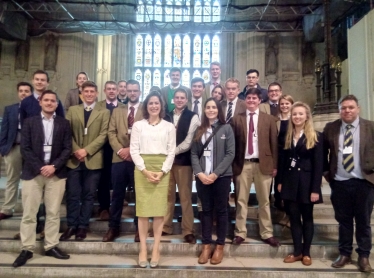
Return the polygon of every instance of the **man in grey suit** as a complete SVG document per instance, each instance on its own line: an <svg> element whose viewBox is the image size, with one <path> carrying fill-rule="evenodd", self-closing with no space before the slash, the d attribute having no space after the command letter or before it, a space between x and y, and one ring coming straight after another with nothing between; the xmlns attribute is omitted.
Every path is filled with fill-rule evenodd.
<svg viewBox="0 0 374 278"><path fill-rule="evenodd" d="M20 152L21 128L19 113L20 102L5 107L1 128L0 137L0 153L4 158L6 166L7 182L5 192L5 200L0 212L0 220L12 217L14 208L16 204L18 196L18 188L20 180L22 164L22 157ZM17 86L18 97L20 101L32 94L33 90L32 85L26 82L19 82Z"/></svg>
<svg viewBox="0 0 374 278"><path fill-rule="evenodd" d="M330 184L331 190L331 200L335 213L335 218L339 224L339 250L340 256L332 263L332 267L337 268L342 268L347 264L351 263L351 254L353 250L354 223L356 223L356 235L359 271L370 273L372 270L368 260L372 246L371 217L374 201L374 122L363 119L359 115L360 109L357 98L353 95L347 95L339 102L340 119L330 123L327 123L324 129L324 176Z"/></svg>
<svg viewBox="0 0 374 278"><path fill-rule="evenodd" d="M161 95L163 96L165 103L167 107L167 112L169 112L173 111L175 107L174 102L174 93L176 89L181 88L185 90L187 92L188 96L188 100L190 103L191 99L191 92L190 88L184 87L186 86L181 85L180 80L181 82L181 71L179 68L173 67L175 68L171 68L170 73L171 84L162 88L161 89Z"/></svg>

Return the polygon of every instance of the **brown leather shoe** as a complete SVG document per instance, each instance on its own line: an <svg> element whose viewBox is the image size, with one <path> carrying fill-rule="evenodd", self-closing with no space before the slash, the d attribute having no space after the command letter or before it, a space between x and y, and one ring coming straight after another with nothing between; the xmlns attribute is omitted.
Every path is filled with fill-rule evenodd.
<svg viewBox="0 0 374 278"><path fill-rule="evenodd" d="M303 256L302 260L302 264L306 266L310 266L312 263L312 259L308 256Z"/></svg>
<svg viewBox="0 0 374 278"><path fill-rule="evenodd" d="M233 245L239 245L245 241L245 239L239 236L235 236L232 242Z"/></svg>
<svg viewBox="0 0 374 278"><path fill-rule="evenodd" d="M358 259L358 263L359 269L361 272L370 273L372 272L372 268L370 264L369 259L366 257L359 257Z"/></svg>
<svg viewBox="0 0 374 278"><path fill-rule="evenodd" d="M286 263L293 263L297 261L301 261L303 257L302 254L301 254L297 256L292 255L294 254L290 254L285 258L284 258L283 262Z"/></svg>
<svg viewBox="0 0 374 278"><path fill-rule="evenodd" d="M273 247L277 247L281 246L280 242L274 237L271 237L267 239L262 239L262 241L268 244Z"/></svg>
<svg viewBox="0 0 374 278"><path fill-rule="evenodd" d="M348 264L349 264L353 261L351 261L351 257L343 256L345 255L340 255L332 264L331 266L335 268L341 268Z"/></svg>
<svg viewBox="0 0 374 278"><path fill-rule="evenodd" d="M2 213L0 213L0 220L6 219L11 217L14 215L9 215Z"/></svg>
<svg viewBox="0 0 374 278"><path fill-rule="evenodd" d="M99 217L100 219L100 220L104 221L108 221L110 218L109 211L107 210L102 210Z"/></svg>
<svg viewBox="0 0 374 278"><path fill-rule="evenodd" d="M219 245L217 244L212 257L210 261L210 263L214 265L219 264L222 262L224 249L224 245Z"/></svg>
<svg viewBox="0 0 374 278"><path fill-rule="evenodd" d="M102 242L112 242L120 235L119 230L118 228L109 228L109 229L105 235L104 236L102 240Z"/></svg>
<svg viewBox="0 0 374 278"><path fill-rule="evenodd" d="M137 231L134 238L134 242L140 242L140 239L139 232Z"/></svg>
<svg viewBox="0 0 374 278"><path fill-rule="evenodd" d="M184 239L187 243L192 244L196 244L196 239L194 235L193 234L189 234L185 236L184 235Z"/></svg>
<svg viewBox="0 0 374 278"><path fill-rule="evenodd" d="M76 234L76 229L72 228L67 228L69 229L65 230L65 232L61 235L59 240L61 241L65 241L70 239L71 237L72 236Z"/></svg>
<svg viewBox="0 0 374 278"><path fill-rule="evenodd" d="M82 241L86 238L87 234L87 230L83 228L78 228L77 232L75 236L75 240L78 241Z"/></svg>
<svg viewBox="0 0 374 278"><path fill-rule="evenodd" d="M202 250L198 260L199 265L200 264L206 264L211 256L211 248L210 244L203 244L202 246Z"/></svg>

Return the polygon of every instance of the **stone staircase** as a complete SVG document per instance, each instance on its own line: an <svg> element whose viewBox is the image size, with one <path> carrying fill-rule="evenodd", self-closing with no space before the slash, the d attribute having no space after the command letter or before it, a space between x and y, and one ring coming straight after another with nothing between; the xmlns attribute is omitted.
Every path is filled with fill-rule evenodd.
<svg viewBox="0 0 374 278"><path fill-rule="evenodd" d="M121 277L210 277L246 277L250 278L317 277L329 278L336 277L374 277L374 275L363 274L358 271L355 264L349 265L342 269L331 268L331 263L338 255L337 240L338 226L334 218L334 213L330 202L328 185L324 185L324 204L316 205L314 210L315 224L315 234L311 251L313 262L312 266L306 267L299 262L291 264L283 264L283 258L293 251L290 229L274 223L274 235L281 240L282 246L278 248L271 247L263 243L259 237L255 194L251 194L248 212L247 227L248 231L245 243L239 246L230 245L234 227L234 220L230 223L227 235L227 243L224 250L225 254L223 262L216 266L208 264L200 265L196 262L201 248L200 232L201 228L199 220L195 218L195 230L199 241L195 246L183 242L180 224L177 219L181 212L180 204L176 205L174 221L174 235L162 237L160 266L156 269L143 269L137 266L137 259L139 244L133 241L135 229L133 222L133 217L135 212L133 194L129 193L126 198L129 203L124 206L123 217L121 224L121 236L114 242L104 244L101 240L108 227L108 222L98 220L96 203L90 223L90 231L86 240L82 242L69 241L60 243L59 247L68 252L71 256L70 260L62 261L49 257L43 256L43 243L37 235L37 244L34 256L25 266L15 269L11 265L20 252L20 242L12 238L19 230L22 212L21 200L19 199L14 217L0 221L0 277ZM64 200L61 209L61 230L66 229L66 208ZM0 207L4 197L4 177L0 181ZM193 199L195 216L197 216L196 193L193 193ZM147 238L150 257L153 242L153 238ZM280 213L275 209L271 210L275 222ZM230 215L233 216L235 211L232 199L231 202ZM357 260L357 255L353 253L353 259ZM374 261L371 262L374 267Z"/></svg>

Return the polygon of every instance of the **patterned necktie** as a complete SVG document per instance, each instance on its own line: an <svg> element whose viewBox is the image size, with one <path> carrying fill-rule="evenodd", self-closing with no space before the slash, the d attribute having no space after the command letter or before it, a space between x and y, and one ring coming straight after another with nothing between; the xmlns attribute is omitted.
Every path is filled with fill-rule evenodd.
<svg viewBox="0 0 374 278"><path fill-rule="evenodd" d="M194 106L193 113L194 111L197 115L198 113L198 108L199 100L195 100L194 102Z"/></svg>
<svg viewBox="0 0 374 278"><path fill-rule="evenodd" d="M128 116L128 127L131 128L132 128L132 127L134 123L134 111L135 109L132 105L130 108L130 112Z"/></svg>
<svg viewBox="0 0 374 278"><path fill-rule="evenodd" d="M233 103L231 102L229 102L229 105L226 118L226 123L229 123L231 121L232 115L232 107Z"/></svg>
<svg viewBox="0 0 374 278"><path fill-rule="evenodd" d="M354 169L353 147L353 135L351 131L351 130L353 127L352 125L348 124L346 127L346 131L344 137L344 139L343 150L349 148L351 149L351 153L344 154L344 150L343 153L343 166L345 170L349 173Z"/></svg>
<svg viewBox="0 0 374 278"><path fill-rule="evenodd" d="M250 117L249 125L248 130L248 154L251 155L252 155L254 151L253 148L253 136L254 128L253 115L256 113L249 113Z"/></svg>
<svg viewBox="0 0 374 278"><path fill-rule="evenodd" d="M89 106L88 106L84 109L88 112L92 110L93 109Z"/></svg>

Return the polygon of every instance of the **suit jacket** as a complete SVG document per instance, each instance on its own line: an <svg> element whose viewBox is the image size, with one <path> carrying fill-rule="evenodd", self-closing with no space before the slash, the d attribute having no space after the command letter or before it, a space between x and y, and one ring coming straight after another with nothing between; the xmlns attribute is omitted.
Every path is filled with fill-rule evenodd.
<svg viewBox="0 0 374 278"><path fill-rule="evenodd" d="M203 97L204 95L203 99L205 97L205 100L211 97L210 85L211 86L212 84L210 80L209 82L205 83L205 89L203 93ZM225 86L225 82L221 81L220 82L219 84L223 87ZM205 101L204 102L205 104Z"/></svg>
<svg viewBox="0 0 374 278"><path fill-rule="evenodd" d="M161 88L161 94L163 98L166 105L167 107L168 103L168 98L169 86L164 86L166 87ZM191 93L191 89L185 86L182 85L181 84L179 88L186 90L187 94L188 103L190 104L191 102L191 98L192 94ZM169 112L168 110L167 112Z"/></svg>
<svg viewBox="0 0 374 278"><path fill-rule="evenodd" d="M18 122L19 108L19 103L8 106L6 106L5 109L1 125L0 138L0 154L3 156L7 155L10 151L14 144L16 140L18 130L18 126L19 120Z"/></svg>
<svg viewBox="0 0 374 278"><path fill-rule="evenodd" d="M268 102L268 93L267 89L263 88L258 84L257 83L257 87L261 92L262 98L261 103L265 103ZM239 98L244 100L245 98L245 94L247 90L247 86L246 85L243 89L243 90L238 96Z"/></svg>
<svg viewBox="0 0 374 278"><path fill-rule="evenodd" d="M233 117L237 116L237 115L246 111L246 105L244 100L238 99L236 103L236 104ZM228 100L225 100L221 102L222 107L224 114L225 116L226 114L227 107L228 103Z"/></svg>
<svg viewBox="0 0 374 278"><path fill-rule="evenodd" d="M64 105L65 111L66 112L67 112L70 106L80 105L79 104L79 89L77 88L73 89L70 89L67 94L66 97Z"/></svg>
<svg viewBox="0 0 374 278"><path fill-rule="evenodd" d="M85 164L88 169L92 170L101 169L103 166L103 152L102 148L107 139L107 134L110 115L110 111L108 109L100 107L100 105L96 105L92 111L87 124L87 134L84 135L85 128L84 113L84 106L82 103L81 105L73 106L69 108L66 118L69 120L72 133L72 153L82 148L86 150L88 154L85 159ZM79 166L79 160L72 154L67 163L67 167L74 169Z"/></svg>
<svg viewBox="0 0 374 278"><path fill-rule="evenodd" d="M257 125L258 135L259 163L262 174L267 175L272 175L273 169L277 169L278 152L278 148L276 123L274 117L266 114L260 111L258 118L258 127ZM248 131L246 119L246 111L239 114L230 121L235 135L235 158L233 162L233 175L236 176L240 175L244 166L245 152L247 141L247 137Z"/></svg>
<svg viewBox="0 0 374 278"><path fill-rule="evenodd" d="M47 164L44 161L44 152L43 147L45 139L44 136L44 129L41 115L31 117L26 119L22 128L21 143L21 154L23 158L23 163L21 179L26 180L31 180L40 174L40 169ZM56 116L54 119L52 141L52 147L49 165L54 165L56 169L55 174L59 179L67 178L67 174L66 163L70 156L72 148L71 135L71 130L68 121L60 116Z"/></svg>
<svg viewBox="0 0 374 278"><path fill-rule="evenodd" d="M105 99L101 101L100 101L95 104L95 108L97 106L103 109L107 109L106 106L106 99ZM118 101L117 103L118 103L116 108L119 107L123 107L126 105Z"/></svg>
<svg viewBox="0 0 374 278"><path fill-rule="evenodd" d="M323 166L323 146L323 137L321 133L317 132L318 141L314 147L310 149L306 149L305 134L300 138L295 147L292 143L291 149L283 150L282 156L282 160L279 164L280 168L278 169L279 181L282 185L281 194L282 199L307 204L311 203L310 198L311 193L315 193L319 194L319 199L316 203L323 203L321 189ZM294 167L291 166L293 159L295 164Z"/></svg>
<svg viewBox="0 0 374 278"><path fill-rule="evenodd" d="M36 97L32 94L31 95L22 100L20 106L20 115L21 127L23 124L23 122L26 118L34 116L40 115L41 111L41 107L38 100L34 98ZM64 109L60 100L58 100L58 105L56 111L55 110L56 114L57 115L61 117L65 117L65 113Z"/></svg>
<svg viewBox="0 0 374 278"><path fill-rule="evenodd" d="M365 179L374 185L374 158L372 154L374 153L374 122L361 118L359 119L360 129L360 165L362 174ZM339 136L342 123L341 119L326 124L323 132L324 136L324 171L328 171L330 181L334 180L337 170L338 157L339 143Z"/></svg>
<svg viewBox="0 0 374 278"><path fill-rule="evenodd" d="M112 163L122 162L124 160L116 153L122 148L128 148L130 145L130 134L128 134L128 105L123 105L114 109L112 115L110 119L108 131L108 136L109 142L113 150L113 156ZM141 102L135 115L134 122L138 121L143 119L142 110L142 104Z"/></svg>
<svg viewBox="0 0 374 278"><path fill-rule="evenodd" d="M265 113L271 115L271 111L269 102L264 102L266 103L262 103L259 105L259 109L260 111ZM280 129L280 119L278 118L276 118L277 122L276 121L277 127L278 133Z"/></svg>

